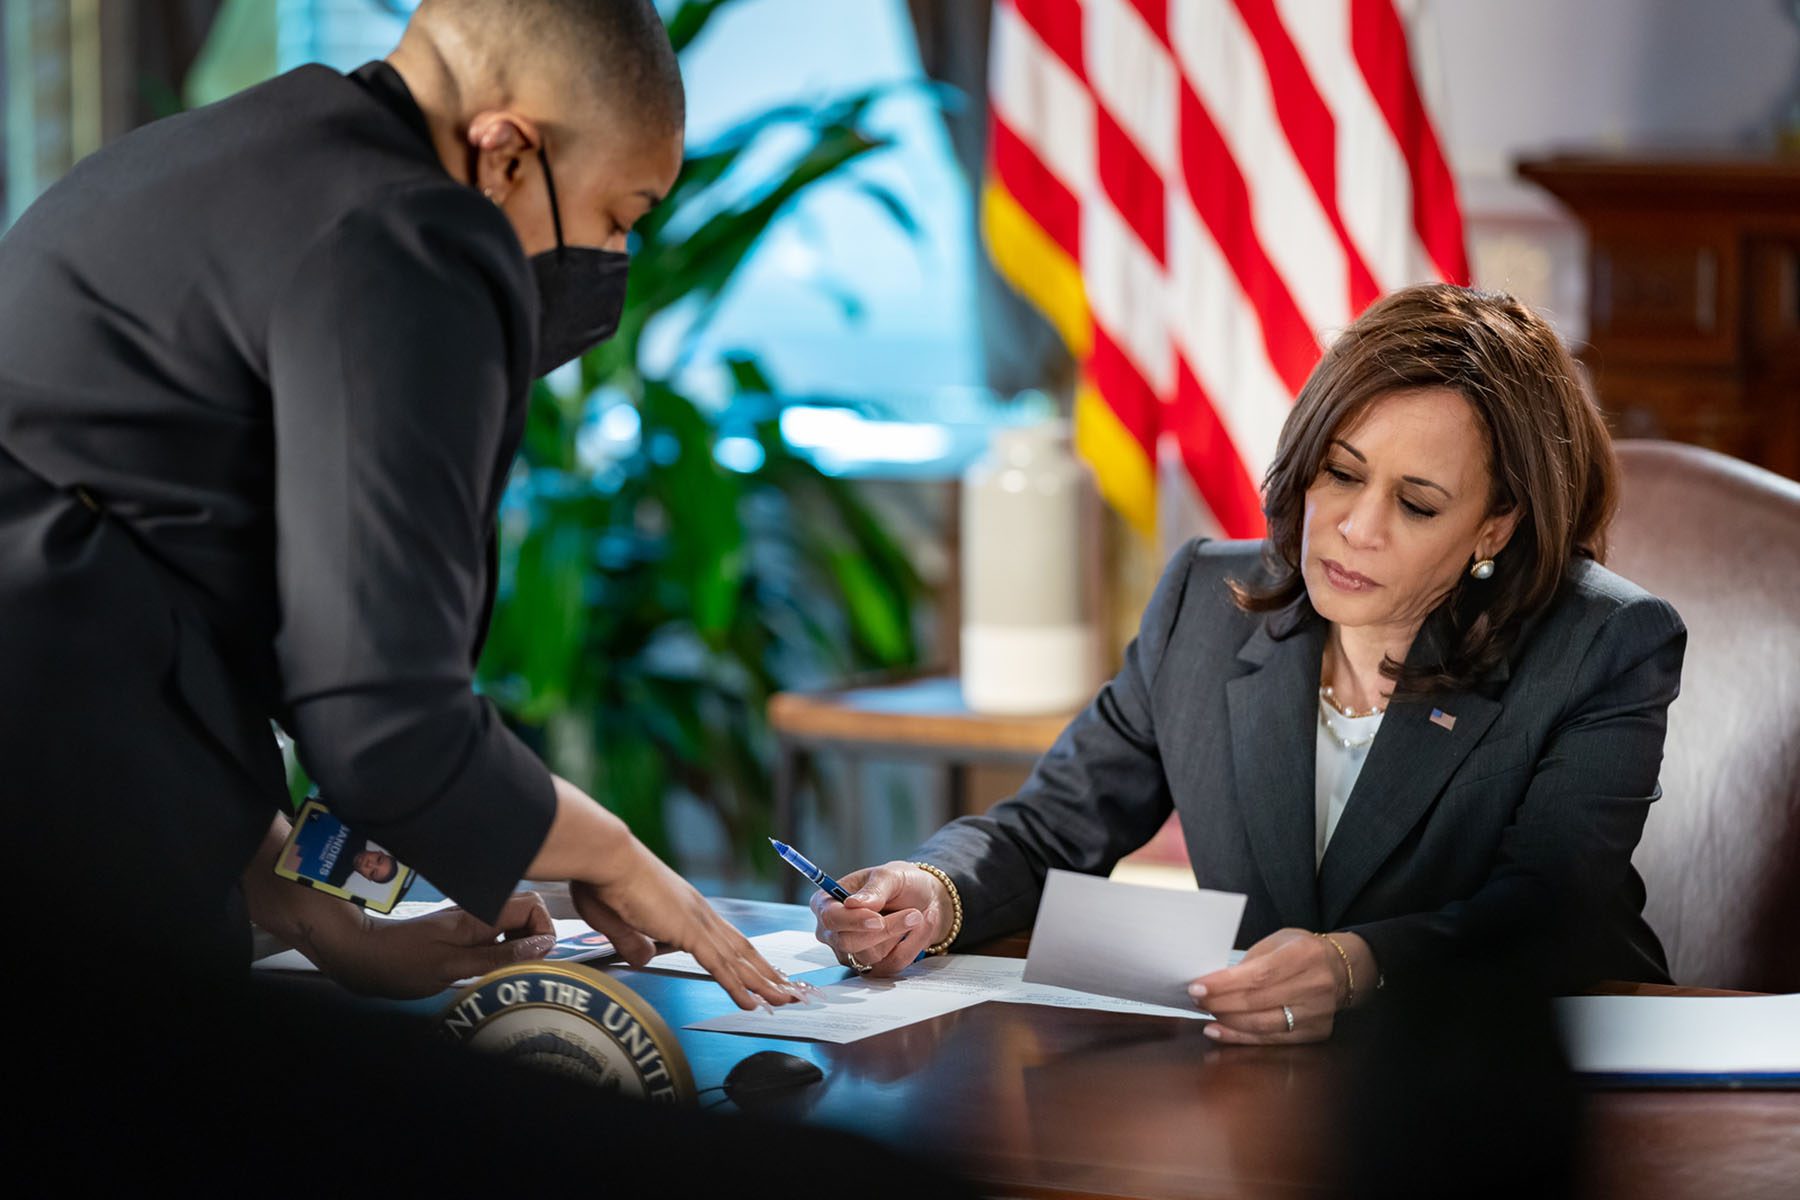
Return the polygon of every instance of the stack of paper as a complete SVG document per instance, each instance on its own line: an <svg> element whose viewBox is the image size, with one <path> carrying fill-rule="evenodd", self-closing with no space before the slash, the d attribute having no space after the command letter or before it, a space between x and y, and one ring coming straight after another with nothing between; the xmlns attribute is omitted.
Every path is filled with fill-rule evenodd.
<svg viewBox="0 0 1800 1200"><path fill-rule="evenodd" d="M1757 1077L1791 1076L1800 1083L1800 994L1788 995L1724 997L1597 996L1566 997L1556 1001L1557 1015L1575 1071L1589 1074L1670 1077L1671 1082L1712 1077L1757 1082Z"/></svg>

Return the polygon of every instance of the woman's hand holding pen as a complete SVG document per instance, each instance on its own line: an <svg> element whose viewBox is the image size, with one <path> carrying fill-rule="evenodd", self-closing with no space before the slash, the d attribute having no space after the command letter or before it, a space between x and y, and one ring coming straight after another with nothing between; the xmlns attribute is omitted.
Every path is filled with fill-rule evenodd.
<svg viewBox="0 0 1800 1200"><path fill-rule="evenodd" d="M1344 960L1328 940L1303 929L1288 928L1277 931L1253 945L1238 964L1200 977L1188 985L1195 1002L1218 1019L1204 1031L1208 1036L1227 1044L1290 1044L1323 1040L1331 1036L1337 1011L1350 1001L1349 976ZM1341 932L1330 935L1343 947L1360 981L1377 978L1373 954L1361 937ZM1357 996L1363 996L1372 983L1357 987Z"/></svg>
<svg viewBox="0 0 1800 1200"><path fill-rule="evenodd" d="M925 948L937 944L948 934L953 915L950 894L938 878L909 862L895 861L876 867L863 869L841 877L839 883L852 894L842 904L820 891L811 900L818 940L832 948L840 962L874 975L893 976L912 963Z"/></svg>

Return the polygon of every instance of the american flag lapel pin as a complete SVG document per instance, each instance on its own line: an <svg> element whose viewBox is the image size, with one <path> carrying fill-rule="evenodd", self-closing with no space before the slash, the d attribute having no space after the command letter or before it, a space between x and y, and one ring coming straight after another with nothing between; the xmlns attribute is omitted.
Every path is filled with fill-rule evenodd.
<svg viewBox="0 0 1800 1200"><path fill-rule="evenodd" d="M1456 722L1456 717L1437 708L1433 708L1429 717L1430 722L1446 730L1453 730Z"/></svg>

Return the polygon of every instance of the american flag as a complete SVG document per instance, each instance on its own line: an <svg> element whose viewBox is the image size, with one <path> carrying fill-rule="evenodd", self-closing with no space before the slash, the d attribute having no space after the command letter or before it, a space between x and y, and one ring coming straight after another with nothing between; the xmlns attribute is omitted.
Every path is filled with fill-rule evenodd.
<svg viewBox="0 0 1800 1200"><path fill-rule="evenodd" d="M1462 227L1453 181L1415 74L1410 38L1424 0L996 0L991 56L990 157L982 208L985 238L998 270L1054 324L1081 366L1074 418L1076 443L1112 504L1147 533L1155 527L1158 452L1179 457L1213 532L1242 537L1264 532L1258 492L1284 418L1327 338L1386 290L1428 279L1468 282Z"/></svg>

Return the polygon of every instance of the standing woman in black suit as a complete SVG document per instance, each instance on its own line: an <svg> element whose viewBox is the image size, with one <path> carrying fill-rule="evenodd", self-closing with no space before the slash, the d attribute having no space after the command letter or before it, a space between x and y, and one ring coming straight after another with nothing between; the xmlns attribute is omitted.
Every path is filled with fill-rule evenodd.
<svg viewBox="0 0 1800 1200"><path fill-rule="evenodd" d="M1220 1019L1207 1032L1225 1042L1295 1042L1329 1037L1337 1011L1455 955L1500 962L1542 986L1567 987L1600 977L1666 981L1664 953L1641 915L1645 889L1629 861L1657 788L1667 707L1677 694L1686 632L1673 608L1601 567L1616 493L1609 435L1554 330L1514 298L1443 285L1408 288L1375 304L1332 343L1291 410L1263 488L1269 535L1261 542L1194 542L1169 563L1119 672L1060 736L1015 798L939 830L913 857L847 875L848 903L815 898L819 935L851 967L888 975L919 953L969 945L1031 925L1049 868L1104 874L1176 813L1201 887L1246 893L1241 964L1192 981L1190 994Z"/></svg>
<svg viewBox="0 0 1800 1200"><path fill-rule="evenodd" d="M741 1007L791 1002L797 993L702 897L577 785L554 776L471 687L498 588L496 515L525 426L532 381L612 336L625 299L630 228L671 189L683 161L685 96L671 40L651 0L422 0L392 56L345 74L314 64L124 136L78 164L0 237L0 799L30 875L12 882L65 894L67 927L91 923L163 964L241 979L255 919L353 988L419 996L553 945L549 915L520 880L569 881L573 906L632 962L648 962L658 941L691 950ZM288 791L271 721L283 727L338 818L425 876L465 911L371 926L356 910L273 875L287 826Z"/></svg>

